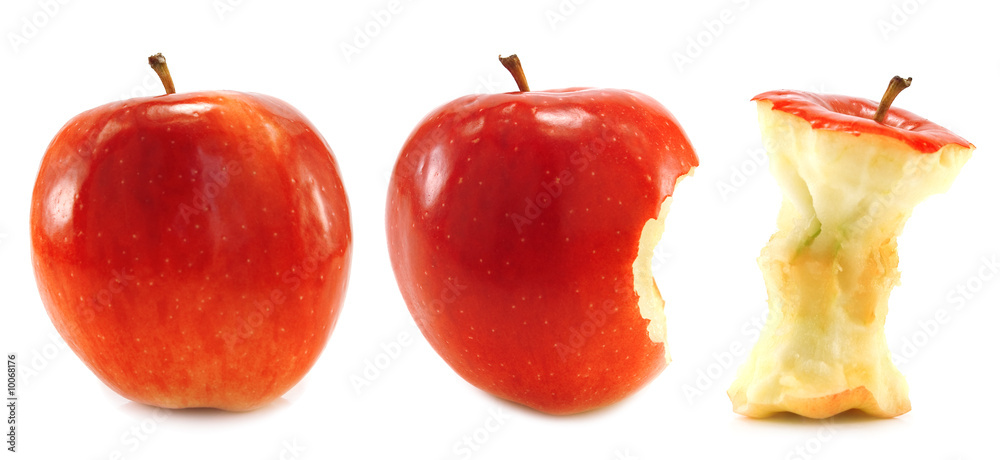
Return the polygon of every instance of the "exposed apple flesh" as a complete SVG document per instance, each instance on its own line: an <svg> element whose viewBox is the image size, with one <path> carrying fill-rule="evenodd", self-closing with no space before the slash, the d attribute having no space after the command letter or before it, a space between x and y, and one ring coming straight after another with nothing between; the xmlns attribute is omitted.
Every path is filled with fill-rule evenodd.
<svg viewBox="0 0 1000 460"><path fill-rule="evenodd" d="M872 113L872 104L849 101L856 113L815 114L816 107L796 111L776 92L757 96L759 121L772 172L785 196L778 218L778 228L758 260L765 277L769 299L769 316L760 338L729 391L736 412L756 418L783 411L820 419L854 408L879 417L894 417L910 410L906 380L892 362L883 329L891 289L899 282L896 238L914 207L928 196L947 190L975 147L960 139L943 143L925 130L907 135L905 119L927 122L896 108L890 114L890 126L874 126L874 122L858 117ZM792 97L826 97L800 93ZM775 108L775 99L784 106Z"/></svg>
<svg viewBox="0 0 1000 460"><path fill-rule="evenodd" d="M666 316L664 310L665 304L660 294L652 272L652 262L655 248L661 239L665 226L666 219L673 197L667 197L662 204L657 217L646 222L642 229L637 250L637 256L632 265L634 285L634 290L638 296L638 309L641 317L649 320L647 331L651 341L664 344L664 354L666 363L670 362L669 348L666 338Z"/></svg>

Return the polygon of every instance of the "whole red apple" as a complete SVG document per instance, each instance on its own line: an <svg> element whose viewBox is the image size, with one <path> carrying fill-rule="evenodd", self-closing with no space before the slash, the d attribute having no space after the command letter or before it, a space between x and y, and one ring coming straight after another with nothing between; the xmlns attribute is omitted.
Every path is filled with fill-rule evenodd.
<svg viewBox="0 0 1000 460"><path fill-rule="evenodd" d="M553 414L576 413L611 404L638 390L662 371L668 362L663 305L651 274L652 251L663 231L663 221L676 182L698 164L696 154L676 119L654 99L634 91L584 88L529 92L515 55L502 60L518 81L520 92L462 97L433 111L417 127L401 150L391 181L387 205L387 233L392 265L403 296L423 335L452 368L467 381L491 394Z"/></svg>
<svg viewBox="0 0 1000 460"><path fill-rule="evenodd" d="M287 103L264 95L222 91L212 91L139 98L104 105L76 116L59 131L45 153L34 189L31 209L32 259L42 301L57 330L86 365L113 390L134 401L168 408L201 407L246 411L269 403L297 383L316 361L337 319L347 284L352 239L347 198L330 147L306 118ZM173 86L161 55L149 58L171 94Z"/></svg>

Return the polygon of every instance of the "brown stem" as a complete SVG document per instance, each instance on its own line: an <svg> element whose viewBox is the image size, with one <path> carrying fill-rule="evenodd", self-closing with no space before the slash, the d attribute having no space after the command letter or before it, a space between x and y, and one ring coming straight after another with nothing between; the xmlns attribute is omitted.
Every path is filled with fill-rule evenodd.
<svg viewBox="0 0 1000 460"><path fill-rule="evenodd" d="M176 91L165 58L162 53L158 53L148 58L148 63L156 73L161 81L167 94L174 94Z"/></svg>
<svg viewBox="0 0 1000 460"><path fill-rule="evenodd" d="M515 53L506 57L499 56L499 59L503 66L510 72L517 84L519 91L524 92L530 91L522 66L518 57Z"/></svg>
<svg viewBox="0 0 1000 460"><path fill-rule="evenodd" d="M908 78L904 79L898 76L894 76L891 80L888 87L883 96L874 117L874 121L878 123L883 123L889 109L894 100L900 92L910 86L913 78Z"/></svg>

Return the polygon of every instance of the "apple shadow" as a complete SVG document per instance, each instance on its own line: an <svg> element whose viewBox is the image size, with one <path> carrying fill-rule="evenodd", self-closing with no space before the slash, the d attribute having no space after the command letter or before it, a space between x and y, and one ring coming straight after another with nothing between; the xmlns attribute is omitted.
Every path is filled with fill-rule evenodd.
<svg viewBox="0 0 1000 460"><path fill-rule="evenodd" d="M825 419L815 419L788 412L782 412L763 418L754 418L738 415L734 422L744 424L764 424L788 426L791 425L813 425L818 426L829 424L849 426L854 425L883 424L898 424L906 422L897 417L891 418L876 417L857 409L852 409L847 411Z"/></svg>
<svg viewBox="0 0 1000 460"><path fill-rule="evenodd" d="M136 402L129 401L119 406L120 411L138 419L150 416L150 412L159 409L168 411L168 417L191 421L206 420L217 421L223 419L230 420L251 419L259 417L266 417L281 411L290 406L291 402L283 396L264 406L250 411L230 411L207 407L201 407L174 409L167 409Z"/></svg>
<svg viewBox="0 0 1000 460"><path fill-rule="evenodd" d="M617 411L621 406L620 402L589 410L582 412L570 414L552 414L515 402L496 396L486 392L481 392L504 409L522 416L543 419L575 420L581 421L600 418L610 413Z"/></svg>

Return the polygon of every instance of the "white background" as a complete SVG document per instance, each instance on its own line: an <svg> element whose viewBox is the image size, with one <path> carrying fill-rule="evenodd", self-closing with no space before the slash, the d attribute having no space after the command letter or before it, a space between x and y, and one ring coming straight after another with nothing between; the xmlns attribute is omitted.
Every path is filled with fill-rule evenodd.
<svg viewBox="0 0 1000 460"><path fill-rule="evenodd" d="M0 286L3 329L0 352L21 354L20 452L3 458L238 458L466 458L455 449L466 435L481 440L472 458L652 459L657 458L980 458L997 455L996 328L1000 321L998 281L978 278L985 259L1000 255L997 115L1000 68L995 2L926 0L807 2L772 0L681 2L547 1L465 2L409 1L348 60L343 50L389 1L321 2L266 1L84 2L61 0L57 9L32 0L4 0L0 7L0 247ZM249 414L194 410L158 412L119 397L104 386L58 338L39 300L29 260L28 212L33 181L45 147L64 122L81 111L131 95L153 95L162 91L144 60L158 50L166 54L179 91L227 89L265 93L289 101L311 119L332 146L342 170L352 208L355 249L348 295L339 323L318 363L301 383L275 404ZM385 244L383 212L389 173L405 137L428 111L464 94L517 89L495 57L518 52L534 90L584 85L626 88L647 93L665 104L684 125L704 165L679 187L656 262L656 278L666 301L673 362L649 387L611 408L572 417L550 417L492 398L462 381L433 351L415 328L395 285ZM761 158L753 95L770 89L790 88L879 98L894 73L915 80L895 103L953 130L979 147L951 190L920 205L899 241L903 282L892 295L886 334L910 385L913 411L890 421L848 414L825 424L790 416L755 421L734 414L725 392L746 352L732 360L727 350L751 345L767 299L755 258L773 231L780 195ZM359 393L350 382L403 332L409 344ZM958 309L956 285L979 289ZM487 420L499 414L499 430L486 433ZM951 318L945 325L932 320L941 309ZM692 56L689 64L677 65L679 55ZM720 184L733 185L735 192L722 194ZM11 33L28 41L13 46Z"/></svg>

